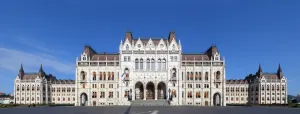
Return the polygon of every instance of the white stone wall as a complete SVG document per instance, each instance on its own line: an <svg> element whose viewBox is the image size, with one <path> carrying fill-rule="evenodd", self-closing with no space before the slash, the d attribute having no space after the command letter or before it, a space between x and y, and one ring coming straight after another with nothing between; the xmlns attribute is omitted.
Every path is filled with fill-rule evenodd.
<svg viewBox="0 0 300 114"><path fill-rule="evenodd" d="M14 89L14 96L15 94L14 100L16 104L42 104L46 102L47 101L43 101L43 85L41 80L40 79L36 79L32 81L29 81L21 80L17 77L15 80Z"/></svg>
<svg viewBox="0 0 300 114"><path fill-rule="evenodd" d="M58 104L75 104L75 96L76 98L75 89L75 84L52 84L51 87L51 103Z"/></svg>
<svg viewBox="0 0 300 114"><path fill-rule="evenodd" d="M226 87L226 96L225 100L227 104L247 104L248 102L248 92L249 84L245 83L247 84L227 84Z"/></svg>

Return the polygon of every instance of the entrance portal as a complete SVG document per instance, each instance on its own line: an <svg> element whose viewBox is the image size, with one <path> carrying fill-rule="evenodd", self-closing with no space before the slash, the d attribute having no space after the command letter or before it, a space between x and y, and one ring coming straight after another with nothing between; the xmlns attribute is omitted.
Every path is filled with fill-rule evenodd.
<svg viewBox="0 0 300 114"><path fill-rule="evenodd" d="M87 104L88 98L86 93L82 93L80 96L80 105L82 106L86 106Z"/></svg>
<svg viewBox="0 0 300 114"><path fill-rule="evenodd" d="M135 85L135 99L138 100L145 98L144 97L144 91L143 84L141 82L137 82Z"/></svg>
<svg viewBox="0 0 300 114"><path fill-rule="evenodd" d="M159 84L158 82L157 92L157 96L158 94L157 99L166 99L167 98L166 91L166 86L164 82L160 82Z"/></svg>
<svg viewBox="0 0 300 114"><path fill-rule="evenodd" d="M221 97L219 93L215 93L213 97L213 102L214 106L221 106Z"/></svg>
<svg viewBox="0 0 300 114"><path fill-rule="evenodd" d="M146 92L146 97L147 101L149 99L154 99L155 95L154 96L155 87L153 82L148 82L146 86L147 91Z"/></svg>

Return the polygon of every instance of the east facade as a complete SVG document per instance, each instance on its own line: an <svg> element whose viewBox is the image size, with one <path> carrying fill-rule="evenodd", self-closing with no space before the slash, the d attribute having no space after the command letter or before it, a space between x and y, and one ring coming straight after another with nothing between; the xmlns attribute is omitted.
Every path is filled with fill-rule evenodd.
<svg viewBox="0 0 300 114"><path fill-rule="evenodd" d="M254 74L249 74L245 79L239 80L227 80L226 83L226 103L229 104L287 104L287 80L285 76L284 77L280 64L277 70L277 72L273 73L263 72L262 67L259 65L258 71Z"/></svg>
<svg viewBox="0 0 300 114"><path fill-rule="evenodd" d="M169 101L170 105L186 105L209 106L226 106L226 104L239 104L254 103L258 104L279 103L283 104L286 103L287 84L286 79L283 75L281 68L278 71L274 79L275 74L269 74L261 72L250 76L242 80L226 80L226 75L225 58L222 57L216 46L212 45L203 53L184 53L180 41L176 37L175 32L170 32L168 37L164 38L134 38L131 32L127 32L124 39L120 41L118 53L97 53L91 46L86 45L80 55L76 60L76 65L75 80L59 80L54 76L50 74L46 74L41 67L38 73L24 73L23 67L21 66L19 73L15 80L14 94L16 104L39 104L43 103L47 104L51 103L60 104L75 104L75 106L96 106L119 105L130 105L132 101L145 100L164 100ZM272 87L276 87L275 92L261 88ZM266 98L272 99L273 97L281 100L270 101ZM258 87L258 91L251 89ZM279 84L280 90L276 88Z"/></svg>
<svg viewBox="0 0 300 114"><path fill-rule="evenodd" d="M114 54L104 53L98 53L90 46L85 46L81 56L77 59L76 76L76 92L77 96L76 105L79 106L85 105L89 106L116 105L130 105L130 101L139 100L155 100L164 99L169 100L171 105L188 105L211 106L217 105L220 106L225 106L225 68L225 60L221 56L216 46L211 46L203 53L183 53L181 43L176 37L174 32L171 32L167 38L134 38L130 32L127 32L123 42L121 40L119 47L119 52Z"/></svg>

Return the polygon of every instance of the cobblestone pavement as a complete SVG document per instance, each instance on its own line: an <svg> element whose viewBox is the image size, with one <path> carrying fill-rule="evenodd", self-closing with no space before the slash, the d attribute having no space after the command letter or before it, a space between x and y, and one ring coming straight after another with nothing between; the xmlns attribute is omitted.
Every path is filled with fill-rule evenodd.
<svg viewBox="0 0 300 114"><path fill-rule="evenodd" d="M111 106L109 107L48 107L22 108L18 108L0 109L0 114L300 114L300 109L279 107L203 107L183 106L170 106L164 107L148 106L150 107L142 106L131 106L133 107L125 106Z"/></svg>

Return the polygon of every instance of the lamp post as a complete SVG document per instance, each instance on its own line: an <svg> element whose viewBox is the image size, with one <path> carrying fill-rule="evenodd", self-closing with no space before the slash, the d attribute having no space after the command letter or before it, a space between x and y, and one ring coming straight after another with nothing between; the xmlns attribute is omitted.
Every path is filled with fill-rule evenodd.
<svg viewBox="0 0 300 114"><path fill-rule="evenodd" d="M171 92L170 87L168 91L169 93L169 101L171 99L170 96L171 96L170 93Z"/></svg>

